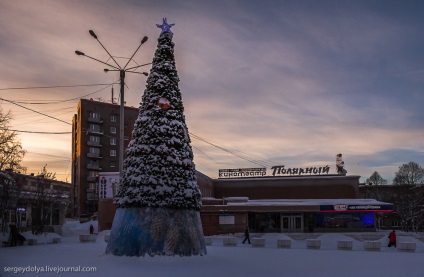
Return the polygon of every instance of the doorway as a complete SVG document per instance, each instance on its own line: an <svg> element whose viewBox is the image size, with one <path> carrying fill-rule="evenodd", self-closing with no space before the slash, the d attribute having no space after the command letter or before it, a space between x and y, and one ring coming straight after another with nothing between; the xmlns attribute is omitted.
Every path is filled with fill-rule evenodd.
<svg viewBox="0 0 424 277"><path fill-rule="evenodd" d="M284 232L303 232L303 216L301 215L282 215L281 222L281 231Z"/></svg>

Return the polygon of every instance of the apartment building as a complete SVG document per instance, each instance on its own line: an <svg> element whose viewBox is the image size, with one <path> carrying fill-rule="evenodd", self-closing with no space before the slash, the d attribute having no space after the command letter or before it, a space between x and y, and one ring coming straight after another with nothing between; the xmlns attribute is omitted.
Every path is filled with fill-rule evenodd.
<svg viewBox="0 0 424 277"><path fill-rule="evenodd" d="M85 214L90 215L98 211L98 195L96 177L99 172L119 172L119 159L120 155L119 151L120 123L120 105L102 102L93 100L81 99L77 108L77 112L73 118L72 149L72 203L74 216L80 216ZM130 140L135 121L139 113L139 108L129 107L125 107L124 132L124 148L126 148Z"/></svg>

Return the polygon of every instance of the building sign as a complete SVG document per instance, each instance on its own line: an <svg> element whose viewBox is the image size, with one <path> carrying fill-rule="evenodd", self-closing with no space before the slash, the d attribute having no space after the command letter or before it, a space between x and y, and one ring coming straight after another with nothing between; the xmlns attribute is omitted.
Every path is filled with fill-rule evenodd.
<svg viewBox="0 0 424 277"><path fill-rule="evenodd" d="M119 182L119 173L117 172L100 172L99 175L99 199L112 199L114 196L116 192Z"/></svg>
<svg viewBox="0 0 424 277"><path fill-rule="evenodd" d="M266 168L246 168L244 169L220 169L219 172L219 178L224 178L243 177L262 177L266 175Z"/></svg>
<svg viewBox="0 0 424 277"><path fill-rule="evenodd" d="M313 175L329 174L330 167L328 165L324 167L317 167L297 168L288 168L286 169L284 165L278 165L280 166L275 166L271 167L272 173L273 176L280 175L305 175L309 174L310 175L315 174Z"/></svg>
<svg viewBox="0 0 424 277"><path fill-rule="evenodd" d="M297 167L289 168L285 168L285 165L280 165L276 166L271 166L272 176L282 176L286 175L291 176L314 175L320 175L329 174L330 168L328 165L323 167L311 167L301 168ZM246 168L242 169L219 169L219 178L230 178L251 177L264 177L267 173L265 168Z"/></svg>
<svg viewBox="0 0 424 277"><path fill-rule="evenodd" d="M335 211L344 211L348 210L348 205L344 204L337 204L333 206Z"/></svg>
<svg viewBox="0 0 424 277"><path fill-rule="evenodd" d="M392 212L393 210L393 205L389 204L382 205L374 204L361 204L353 205L341 204L338 204L334 205L321 205L320 207L320 211L323 212Z"/></svg>
<svg viewBox="0 0 424 277"><path fill-rule="evenodd" d="M235 218L234 216L226 215L224 216L219 216L219 224L222 225L234 225L235 223Z"/></svg>

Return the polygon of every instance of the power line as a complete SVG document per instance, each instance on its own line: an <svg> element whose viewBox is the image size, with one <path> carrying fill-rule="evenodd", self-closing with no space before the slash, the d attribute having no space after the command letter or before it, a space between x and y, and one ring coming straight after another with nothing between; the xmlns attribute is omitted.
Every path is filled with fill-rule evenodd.
<svg viewBox="0 0 424 277"><path fill-rule="evenodd" d="M208 158L213 161L217 164L221 166L223 166L214 159L202 151L197 147L193 145L191 146L194 148L199 152Z"/></svg>
<svg viewBox="0 0 424 277"><path fill-rule="evenodd" d="M64 158L64 156L53 155L51 154L41 153L30 151L25 155L32 155L45 157L50 158ZM69 159L64 159L67 160L71 160Z"/></svg>
<svg viewBox="0 0 424 277"><path fill-rule="evenodd" d="M31 131L17 130L4 128L0 128L0 130L6 130L14 132L26 133L43 134L70 134L73 132L45 132Z"/></svg>
<svg viewBox="0 0 424 277"><path fill-rule="evenodd" d="M18 90L35 89L42 89L59 88L66 88L81 87L96 86L107 85L111 85L109 84L89 84L87 85L70 85L54 86L50 86L32 87L25 87L7 88L0 88L0 90Z"/></svg>
<svg viewBox="0 0 424 277"><path fill-rule="evenodd" d="M231 149L226 148L208 141L192 133L190 133L194 138L204 142L223 151L242 159L261 166L264 167L270 166L274 163L272 161L262 160L256 160L254 156L238 151ZM70 87L93 86L100 85L107 85L105 88L89 94L90 95L100 91L114 84L114 83L110 84L102 84L84 85L62 86L43 87L13 88L8 89L22 89L47 88ZM59 121L67 124L72 125L71 123L62 120L34 110L23 106L18 104L19 102L15 101L11 101L3 98L0 99L16 105L23 108L31 111L45 116ZM38 132L30 131L14 130L10 130L13 131L26 133L49 134L69 134L73 132ZM59 101L57 102L66 102L82 98L80 97L71 99ZM29 104L51 104L55 102L50 102L48 103L26 103ZM203 154L209 158L212 159L197 148L195 149L199 150ZM90 131L82 129L84 131ZM5 89L0 89L1 90L7 90ZM111 137L106 135L105 135L107 137Z"/></svg>
<svg viewBox="0 0 424 277"><path fill-rule="evenodd" d="M23 106L12 101L2 98L0 98L0 100L3 100L18 106L23 108L45 116L59 121L67 124L72 125L71 123L67 122L57 118L42 113L29 108Z"/></svg>
<svg viewBox="0 0 424 277"><path fill-rule="evenodd" d="M194 134L189 132L190 135L197 139L215 147L237 157L250 162L258 165L262 167L266 167L270 165L268 163L268 165L265 163L261 161L251 159L245 155L238 153L232 150L230 150L222 146L217 145L202 138Z"/></svg>
<svg viewBox="0 0 424 277"><path fill-rule="evenodd" d="M101 91L111 86L116 83L118 82L116 80L114 83L110 84L96 84L96 86L99 85L106 85L106 87L88 94L75 98L64 100L38 100L41 101L50 101L48 102L33 102L17 101L13 101L14 103L27 104L32 104L36 105L45 104L54 104L68 102L81 99L81 98L89 96ZM85 86L83 85L78 85L74 87L76 87ZM92 85L84 85L86 86L90 86ZM70 87L69 85L68 87Z"/></svg>

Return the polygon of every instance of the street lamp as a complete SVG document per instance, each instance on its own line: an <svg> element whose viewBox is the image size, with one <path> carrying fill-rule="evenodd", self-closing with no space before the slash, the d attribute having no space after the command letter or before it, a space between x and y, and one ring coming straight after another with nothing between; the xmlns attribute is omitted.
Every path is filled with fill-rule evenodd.
<svg viewBox="0 0 424 277"><path fill-rule="evenodd" d="M119 162L119 169L120 175L122 178L123 169L124 147L124 98L125 74L126 72L131 73L144 74L142 75L148 76L148 73L144 72L133 71L140 67L151 64L152 63L148 63L128 68L127 67L130 62L141 46L148 40L148 36L143 37L140 44L133 54L124 67L121 67L114 58L99 40L97 36L93 30L89 30L90 35L99 42L99 43L116 65L112 65L106 62L101 61L97 59L87 55L83 52L77 50L75 51L76 55L80 56L84 56L91 59L106 65L113 69L104 69L105 74L110 71L120 71L120 95L121 93L120 102L120 138L119 149L120 153Z"/></svg>

